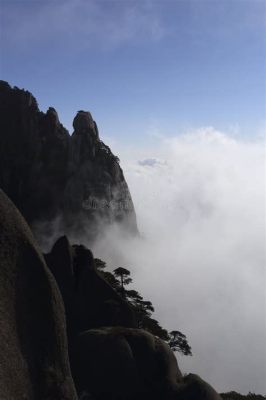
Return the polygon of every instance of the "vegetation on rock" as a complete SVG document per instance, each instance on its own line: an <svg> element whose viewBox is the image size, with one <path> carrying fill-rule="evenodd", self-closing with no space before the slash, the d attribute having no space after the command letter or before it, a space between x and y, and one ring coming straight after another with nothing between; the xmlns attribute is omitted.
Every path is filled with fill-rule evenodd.
<svg viewBox="0 0 266 400"><path fill-rule="evenodd" d="M102 259L95 258L95 264L97 269L100 274L116 291L119 294L131 305L135 312L137 320L138 327L147 331L167 342L171 349L175 352L179 352L184 355L192 355L191 348L187 341L186 335L176 330L169 332L167 330L160 326L159 322L152 317L152 313L155 311L151 301L144 300L142 296L134 289L125 290L125 286L132 282L129 269L119 267L114 270L113 273L105 270L107 265Z"/></svg>

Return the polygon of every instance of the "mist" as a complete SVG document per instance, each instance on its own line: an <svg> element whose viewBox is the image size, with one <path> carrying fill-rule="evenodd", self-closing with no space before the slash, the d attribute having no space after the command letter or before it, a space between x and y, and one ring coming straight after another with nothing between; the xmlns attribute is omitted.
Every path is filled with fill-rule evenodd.
<svg viewBox="0 0 266 400"><path fill-rule="evenodd" d="M169 138L160 137L154 138L149 146L124 146L112 143L112 150L119 156L135 205L140 233L140 237L131 239L123 235L115 225L107 231L104 238L94 246L94 255L106 261L111 269L119 266L128 268L131 272L134 288L139 291L146 300L151 300L155 308L155 316L162 326L170 330L177 329L186 334L189 343L192 347L193 357L177 356L179 365L183 373L195 372L205 379L219 392L233 390L243 393L253 392L266 394L265 378L266 374L266 331L265 264L265 164L264 143L262 139L246 141L218 131L210 127Z"/></svg>

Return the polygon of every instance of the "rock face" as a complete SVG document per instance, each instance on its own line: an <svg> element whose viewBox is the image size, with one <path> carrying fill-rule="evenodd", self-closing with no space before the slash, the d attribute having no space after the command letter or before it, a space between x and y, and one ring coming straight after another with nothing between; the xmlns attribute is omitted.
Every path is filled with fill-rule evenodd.
<svg viewBox="0 0 266 400"><path fill-rule="evenodd" d="M45 255L46 262L54 276L60 289L65 305L69 342L70 342L70 353L72 353L72 343L81 332L93 328L108 326L115 326L136 327L136 322L134 312L128 303L120 297L108 283L100 276L95 267L94 263L94 259L91 251L80 245L71 246L66 236L59 238L53 247L50 253Z"/></svg>
<svg viewBox="0 0 266 400"><path fill-rule="evenodd" d="M73 400L77 399L69 367L64 311L62 299L54 279L47 267L41 254L36 246L31 233L25 221L18 211L0 189L0 356L0 398L4 400Z"/></svg>
<svg viewBox="0 0 266 400"><path fill-rule="evenodd" d="M88 391L102 399L114 398L125 399L155 399L153 400L162 399L168 400L173 393L173 387L175 388L178 382L182 382L182 376L177 364L176 358L168 346L160 339L155 337L149 333L139 329L121 328L110 328L93 329L82 333L78 339L75 354L75 361L72 367L73 374L79 391L84 392Z"/></svg>
<svg viewBox="0 0 266 400"><path fill-rule="evenodd" d="M49 108L46 114L39 111L36 100L29 92L15 88L11 88L6 82L0 81L0 186L14 202L34 231L38 238L58 236L59 232L68 234L76 239L86 234L87 239L92 239L100 233L103 225L116 222L122 225L128 232L137 233L136 217L130 193L117 157L113 155L109 147L100 140L97 126L89 112L79 111L73 121L74 131L71 137L66 129L60 124L58 116L54 108Z"/></svg>
<svg viewBox="0 0 266 400"><path fill-rule="evenodd" d="M72 365L73 376L80 393L90 393L96 399L107 400L111 399L132 400L221 400L221 398L213 388L196 375L190 374L183 378L174 355L169 347L160 339L140 329L120 328L111 327L85 331L78 338L75 351L75 358Z"/></svg>
<svg viewBox="0 0 266 400"><path fill-rule="evenodd" d="M17 209L0 189L0 400L76 400L77 396L70 372L70 366L80 399L119 400L220 400L219 396L210 386L195 375L182 376L173 353L164 341L136 327L135 315L132 308L101 276L95 268L93 254L82 245L70 245L66 235L57 240L50 252L43 257L36 246L27 224ZM29 92L12 87L0 80L0 185L16 204L40 239L57 237L62 231L79 242L86 234L86 242L93 241L107 224L118 223L131 233L137 234L136 218L130 194L117 158L100 139L97 126L89 112L79 111L73 121L74 131L72 137L61 124L54 108L50 107L46 114L39 111L36 101ZM65 312L66 316L68 343L66 337Z"/></svg>
<svg viewBox="0 0 266 400"><path fill-rule="evenodd" d="M207 383L201 379L198 375L193 374L189 374L183 378L183 382L177 387L175 399L178 400L222 400L221 396Z"/></svg>
<svg viewBox="0 0 266 400"><path fill-rule="evenodd" d="M45 255L46 262L56 279L64 300L67 318L70 360L72 373L77 390L82 399L121 400L221 400L217 393L205 382L195 375L191 374L184 378L179 370L175 356L169 347L164 341L141 329L137 329L133 311L130 305L115 292L111 286L100 276L95 267L92 252L81 245L70 245L68 239L64 236L57 241L49 254Z"/></svg>

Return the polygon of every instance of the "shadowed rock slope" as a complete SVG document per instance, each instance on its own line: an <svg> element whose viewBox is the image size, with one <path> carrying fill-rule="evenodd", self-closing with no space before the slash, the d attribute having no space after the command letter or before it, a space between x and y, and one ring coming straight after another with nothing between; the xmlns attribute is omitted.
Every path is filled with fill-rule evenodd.
<svg viewBox="0 0 266 400"><path fill-rule="evenodd" d="M43 258L36 245L32 235L25 221L18 211L0 189L0 400L73 400L77 398L70 372L68 356L64 311L62 299L54 279L46 266Z"/></svg>
<svg viewBox="0 0 266 400"><path fill-rule="evenodd" d="M144 330L136 328L136 319L131 305L120 296L103 278L96 270L92 252L83 246L77 245L71 246L67 238L62 236L55 244L50 253L45 255L46 262L56 279L64 300L67 319L70 361L72 373L77 390L82 399L111 400L221 400L215 390L197 376L191 374L183 378L175 357L169 346L161 339Z"/></svg>
<svg viewBox="0 0 266 400"><path fill-rule="evenodd" d="M94 239L102 230L103 226L116 222L122 225L127 231L137 234L136 217L130 193L117 157L113 155L109 147L100 140L97 126L89 112L79 111L73 121L74 132L71 136L62 125L54 108L50 107L46 113L40 112L35 98L27 91L16 88L11 88L8 83L0 80L0 186L16 205L28 222L39 239L50 237L54 234L65 233L76 238L85 234L89 238Z"/></svg>
<svg viewBox="0 0 266 400"><path fill-rule="evenodd" d="M70 345L80 332L93 328L107 326L116 326L121 325L127 327L137 327L135 316L132 308L99 274L95 267L94 259L91 251L81 245L75 245L71 246L66 236L57 240L50 253L45 255L45 259L47 264L55 278L62 294L65 306L67 322L68 334Z"/></svg>
<svg viewBox="0 0 266 400"><path fill-rule="evenodd" d="M76 344L75 358L72 364L73 374L78 390L82 393L92 393L95 399L102 400L222 400L215 390L198 376L193 374L182 377L176 358L167 344L162 340L140 329L106 327L87 331L80 334Z"/></svg>
<svg viewBox="0 0 266 400"><path fill-rule="evenodd" d="M66 236L57 241L50 254L46 255L46 259L58 282L57 286L34 242L32 235L26 223L15 207L1 191L0 196L0 363L0 398L4 400L75 400L76 396L69 367L63 303L58 290L59 285L65 303L68 329L70 364L76 388L81 400L220 400L219 395L205 382L195 375L182 376L173 353L165 342L149 333L135 327L134 314L129 306L96 271L92 253L83 246L77 245L70 246Z"/></svg>
<svg viewBox="0 0 266 400"><path fill-rule="evenodd" d="M173 352L163 340L137 327L134 311L129 303L116 292L96 270L92 252L81 245L71 245L65 235L56 241L50 253L43 257L36 246L30 230L19 212L0 189L0 400L77 400L72 377L81 400L220 400L219 395L210 386L195 375L182 376ZM73 122L74 132L72 137L60 123L56 111L51 107L45 114L39 111L36 101L29 92L12 87L0 80L0 185L23 214L39 239L48 238L51 244L60 233L66 233L76 243L83 242L82 237L86 234L86 242L95 240L108 224L117 223L124 227L127 232L137 234L136 218L131 197L118 160L100 139L97 127L89 112L79 111ZM68 342L66 337L65 314L66 318Z"/></svg>

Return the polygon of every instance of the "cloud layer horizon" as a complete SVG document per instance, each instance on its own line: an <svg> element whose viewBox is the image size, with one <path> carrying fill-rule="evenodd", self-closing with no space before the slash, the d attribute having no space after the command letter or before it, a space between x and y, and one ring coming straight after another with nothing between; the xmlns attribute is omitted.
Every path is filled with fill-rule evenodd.
<svg viewBox="0 0 266 400"><path fill-rule="evenodd" d="M106 260L111 267L123 266L131 271L135 288L155 305L155 315L163 326L170 330L177 329L186 334L193 351L193 357L177 356L182 372L194 372L200 375L220 391L235 390L244 393L253 392L266 394L265 379L266 374L265 265L265 160L263 139L245 142L209 127L170 138L158 137L152 147L119 148L114 142L111 147L120 156L136 209L141 238L128 240L115 228L111 229L94 250L96 255Z"/></svg>

